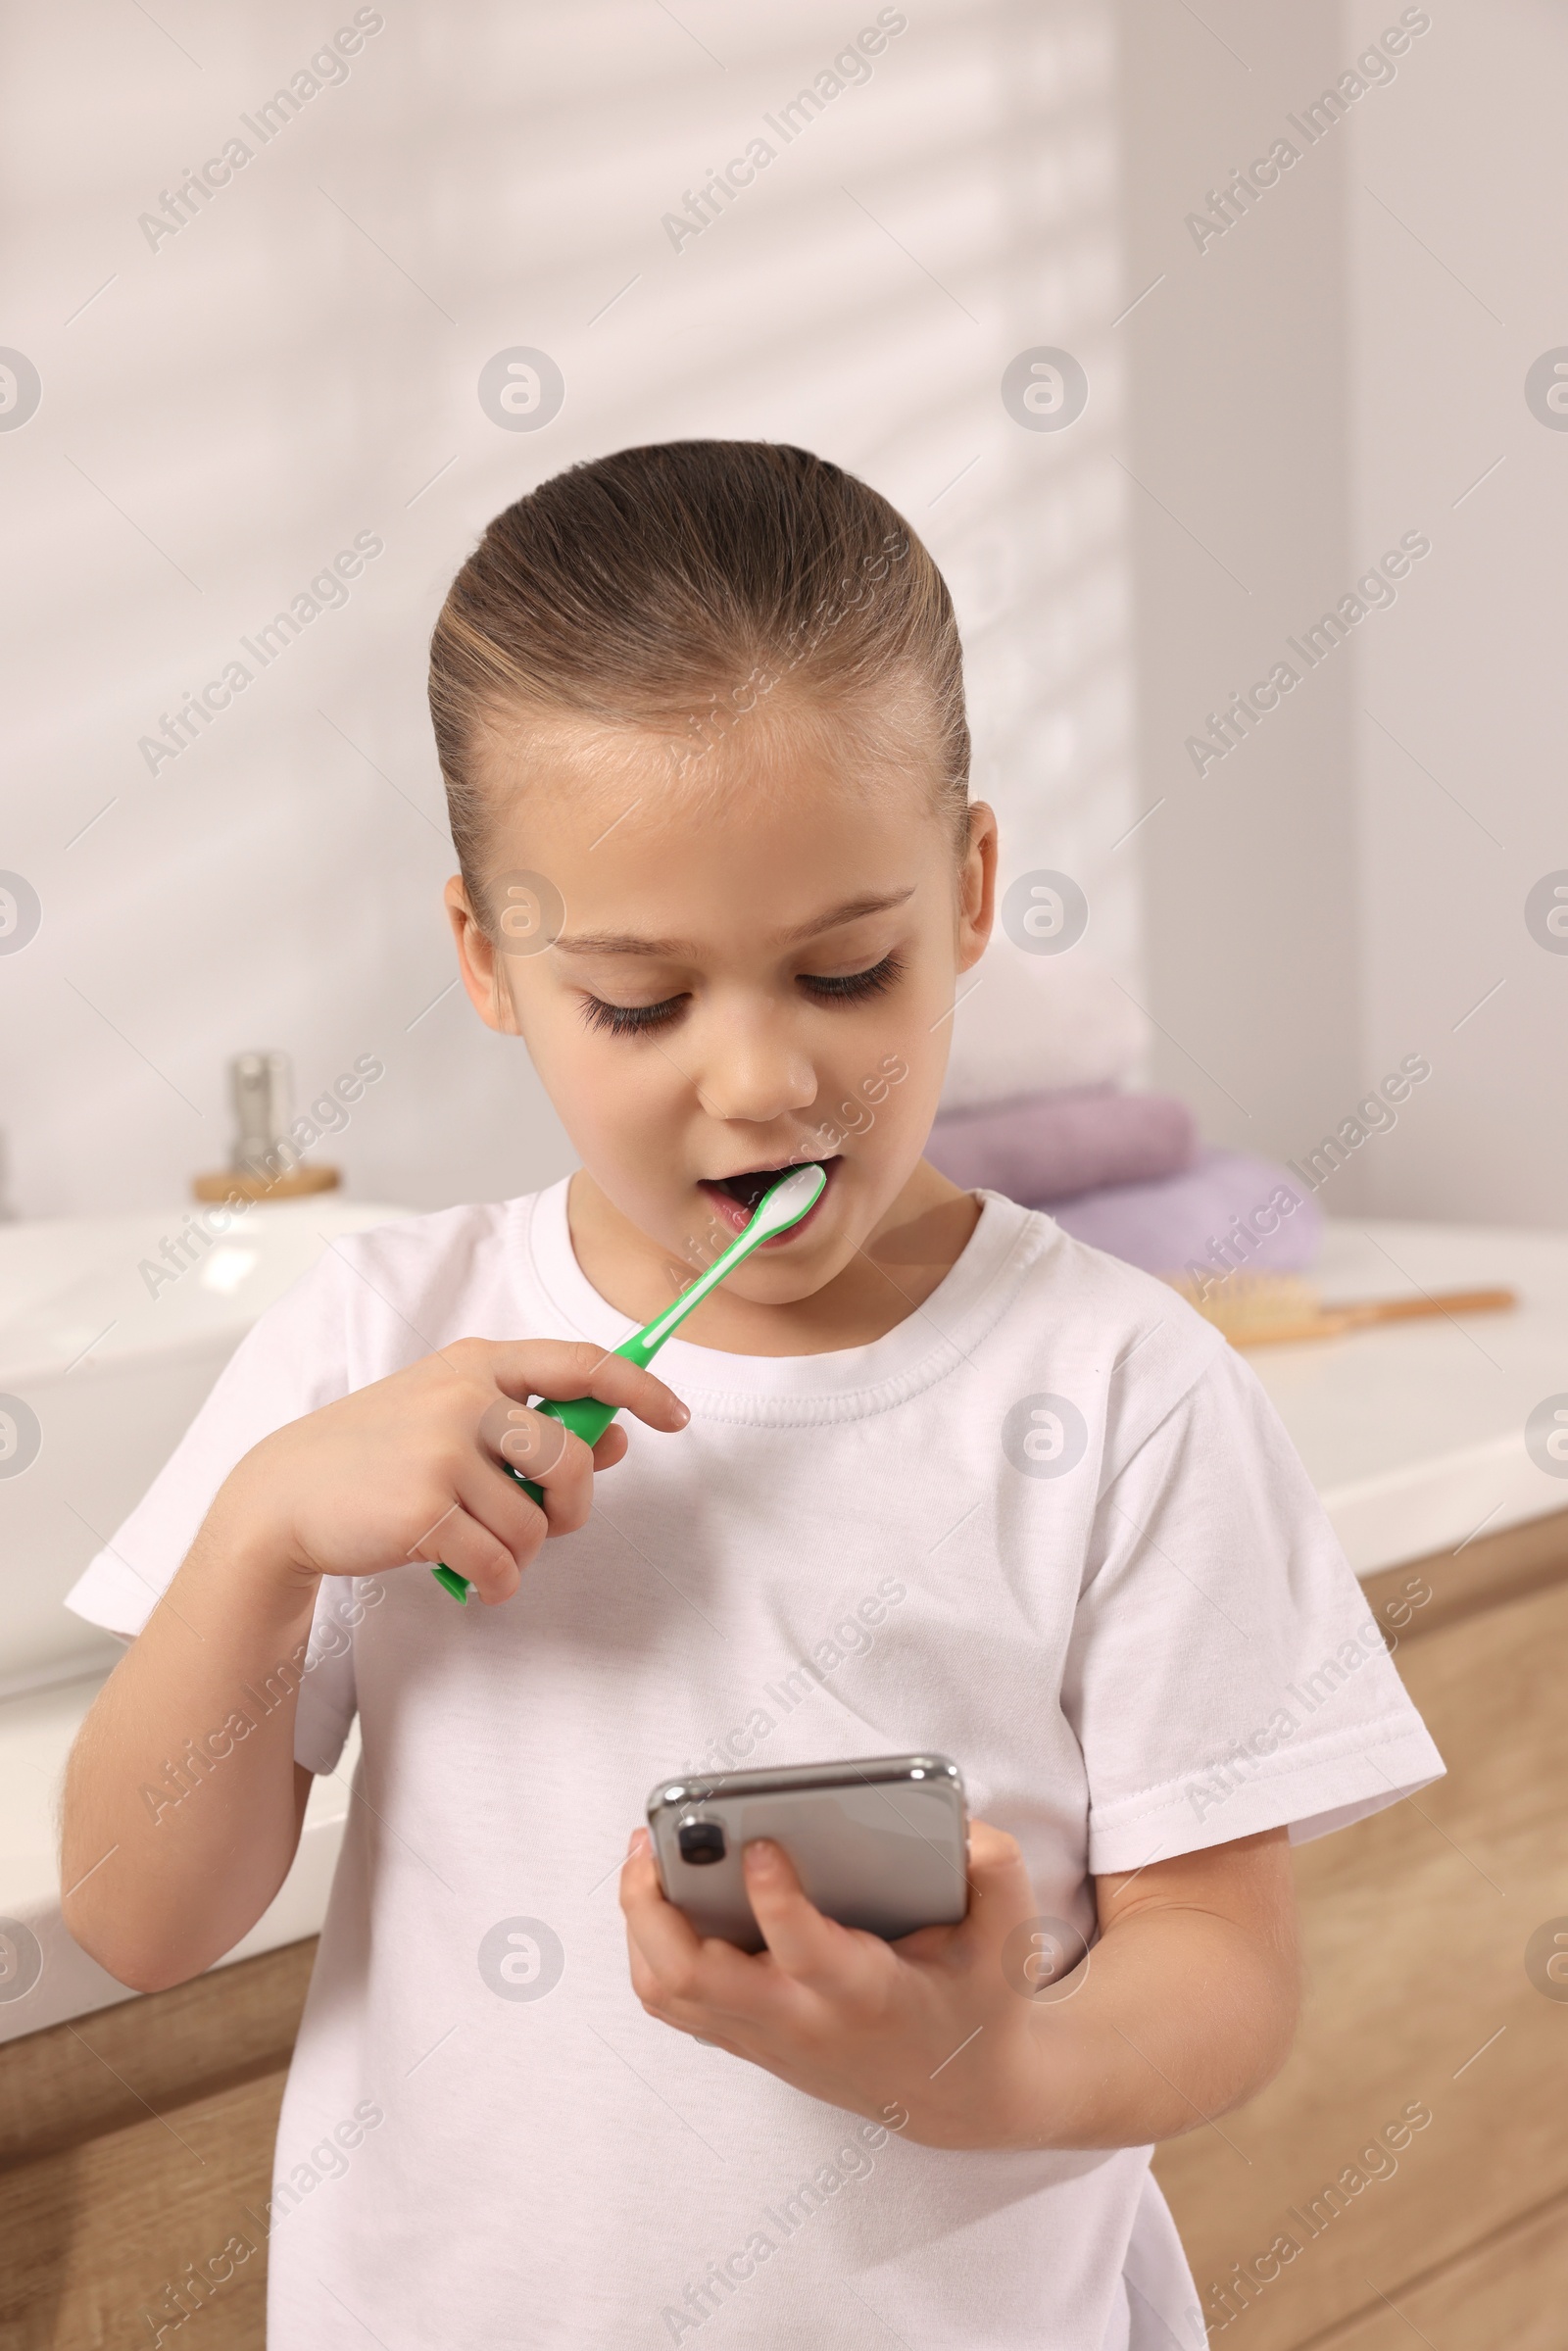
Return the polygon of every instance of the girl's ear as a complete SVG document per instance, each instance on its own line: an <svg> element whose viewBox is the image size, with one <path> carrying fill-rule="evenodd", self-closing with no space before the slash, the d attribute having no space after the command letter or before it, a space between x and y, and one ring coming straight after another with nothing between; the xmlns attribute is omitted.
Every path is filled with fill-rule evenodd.
<svg viewBox="0 0 1568 2351"><path fill-rule="evenodd" d="M972 804L969 812L969 843L959 873L957 905L957 968L960 973L970 969L986 948L994 923L999 834L996 816L987 804Z"/></svg>
<svg viewBox="0 0 1568 2351"><path fill-rule="evenodd" d="M503 962L472 909L461 876L453 876L445 886L444 900L454 933L461 977L472 1004L487 1026L501 1034L515 1035L520 1033Z"/></svg>

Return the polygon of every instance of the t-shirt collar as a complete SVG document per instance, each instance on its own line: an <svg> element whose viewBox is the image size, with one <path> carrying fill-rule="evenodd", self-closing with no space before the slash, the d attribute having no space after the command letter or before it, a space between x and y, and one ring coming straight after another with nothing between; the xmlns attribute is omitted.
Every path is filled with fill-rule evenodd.
<svg viewBox="0 0 1568 2351"><path fill-rule="evenodd" d="M982 1214L963 1251L932 1294L884 1336L866 1345L810 1355L766 1356L729 1353L672 1339L656 1359L659 1370L695 1412L712 1418L798 1422L802 1418L850 1418L886 1408L946 1376L972 1352L1008 1304L1026 1269L1044 1249L1062 1246L1062 1235L1051 1219L993 1193L981 1191ZM518 1204L526 1216L521 1243L555 1329L612 1349L638 1327L605 1300L582 1272L571 1244L567 1211L568 1178Z"/></svg>

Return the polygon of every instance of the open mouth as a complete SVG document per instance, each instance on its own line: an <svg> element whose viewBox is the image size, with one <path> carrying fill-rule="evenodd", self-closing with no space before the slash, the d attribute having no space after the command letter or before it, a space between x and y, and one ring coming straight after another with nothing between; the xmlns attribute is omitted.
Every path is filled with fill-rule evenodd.
<svg viewBox="0 0 1568 2351"><path fill-rule="evenodd" d="M829 1182L808 1214L787 1234L775 1238L782 1240L790 1238L812 1220L828 1195L839 1154L811 1159L796 1158L774 1166L745 1170L724 1178L701 1179L701 1189L710 1198L725 1223L740 1231L750 1219L761 1200L777 1182L805 1165L821 1165Z"/></svg>

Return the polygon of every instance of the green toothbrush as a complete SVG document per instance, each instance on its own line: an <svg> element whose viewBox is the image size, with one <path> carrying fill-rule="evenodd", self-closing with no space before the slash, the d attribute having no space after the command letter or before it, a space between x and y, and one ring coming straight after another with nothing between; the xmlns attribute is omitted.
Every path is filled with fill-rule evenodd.
<svg viewBox="0 0 1568 2351"><path fill-rule="evenodd" d="M817 1164L806 1164L795 1169L764 1193L749 1222L729 1248L665 1310L612 1351L644 1368L701 1301L761 1244L796 1225L811 1209L826 1185L825 1171ZM565 1400L542 1399L535 1409L558 1420L592 1445L614 1418L617 1408L591 1396ZM432 1566L433 1577L458 1600L466 1603L470 1587L464 1577L443 1563ZM542 1489L505 1461L499 1464L539 1504L545 1502Z"/></svg>

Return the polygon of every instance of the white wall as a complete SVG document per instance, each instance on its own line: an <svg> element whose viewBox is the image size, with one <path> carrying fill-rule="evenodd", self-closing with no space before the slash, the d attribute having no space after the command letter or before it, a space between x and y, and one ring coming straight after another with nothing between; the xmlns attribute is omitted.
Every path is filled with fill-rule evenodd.
<svg viewBox="0 0 1568 2351"><path fill-rule="evenodd" d="M1198 773L1187 744L1235 691L1266 678L1290 635L1347 587L1358 566L1348 514L1347 342L1343 252L1344 152L1330 144L1305 156L1221 236L1198 243L1188 220L1234 165L1266 155L1293 111L1344 64L1339 7L1319 4L1262 12L1226 3L1192 11L1126 0L1125 26L1130 296L1153 286L1125 322L1134 389L1127 461L1138 479L1130 511L1138 574L1141 806L1153 810L1135 838L1147 880L1149 987L1162 1030L1154 1075L1193 1100L1212 1140L1287 1157L1316 1139L1359 1092L1361 955L1355 871L1354 692L1349 659L1312 675L1222 759ZM1337 1188L1346 1206L1360 1171L1350 1167Z"/></svg>
<svg viewBox="0 0 1568 2351"><path fill-rule="evenodd" d="M1332 1131L1405 1053L1429 1058L1433 1075L1321 1192L1328 1211L1561 1225L1567 1215L1568 1100L1559 1079L1568 956L1544 952L1526 932L1523 902L1540 876L1568 866L1561 650L1568 439L1527 411L1523 378L1537 355L1568 341L1568 239L1557 168L1568 90L1568 41L1559 12L1527 0L1440 0L1415 11L1375 0L1308 0L1288 10L1125 0L1122 37L1130 294L1159 280L1126 322L1133 389L1127 459L1143 485L1130 506L1138 603L1141 807L1160 805L1136 837L1146 873L1148 987L1162 1031L1154 1076L1192 1095L1213 1139L1295 1156ZM1185 740L1410 531L1430 536L1432 553L1225 759L1197 773ZM1339 80L1387 27L1427 17L1385 77L1311 143L1287 120ZM1217 237L1188 227L1214 189L1285 135L1300 157Z"/></svg>
<svg viewBox="0 0 1568 2351"><path fill-rule="evenodd" d="M1525 404L1525 374L1541 355L1568 344L1568 216L1562 202L1563 122L1568 119L1568 42L1561 10L1531 0L1472 0L1462 8L1434 7L1434 26L1388 104L1358 114L1351 238L1357 544L1412 521L1431 530L1435 554L1402 605L1367 634L1361 672L1361 856L1367 1063L1415 1044L1435 1064L1420 1109L1382 1145L1369 1170L1368 1205L1381 1212L1559 1225L1568 1220L1568 1093L1561 1079L1568 1021L1568 955L1544 952L1525 927L1525 898L1541 877L1568 867L1568 674L1563 656L1568 601L1568 431L1546 428Z"/></svg>
<svg viewBox="0 0 1568 2351"><path fill-rule="evenodd" d="M848 88L704 235L674 251L660 218L876 17L869 0L577 7L388 2L342 86L324 88L265 147L239 123L353 15L324 1L223 13L184 0L88 0L67 12L8 10L11 252L0 336L40 370L42 405L0 444L10 556L2 582L12 738L0 809L0 867L22 872L42 901L38 936L0 962L0 1122L11 1143L13 1206L30 1216L171 1202L227 1152L224 1056L253 1045L287 1049L306 1100L367 1052L388 1066L333 1152L358 1193L423 1205L524 1189L567 1165L565 1143L520 1051L484 1033L457 990L437 895L452 862L423 701L423 646L447 580L494 511L563 465L628 442L710 434L797 440L862 471L902 507L950 573L969 645L979 783L1003 808L1010 867L1065 866L1091 894L1095 949L1137 990L1137 868L1111 846L1134 819L1123 476L1114 462L1123 360L1113 30L1107 0L916 5L864 86ZM150 773L137 742L362 531L385 553L184 751ZM1021 431L998 396L1006 362L1032 344L1066 345L1090 369L1090 409L1069 432ZM483 364L514 345L544 348L564 371L564 406L538 434L500 430L475 396ZM257 152L199 216L152 249L137 218L237 130Z"/></svg>

